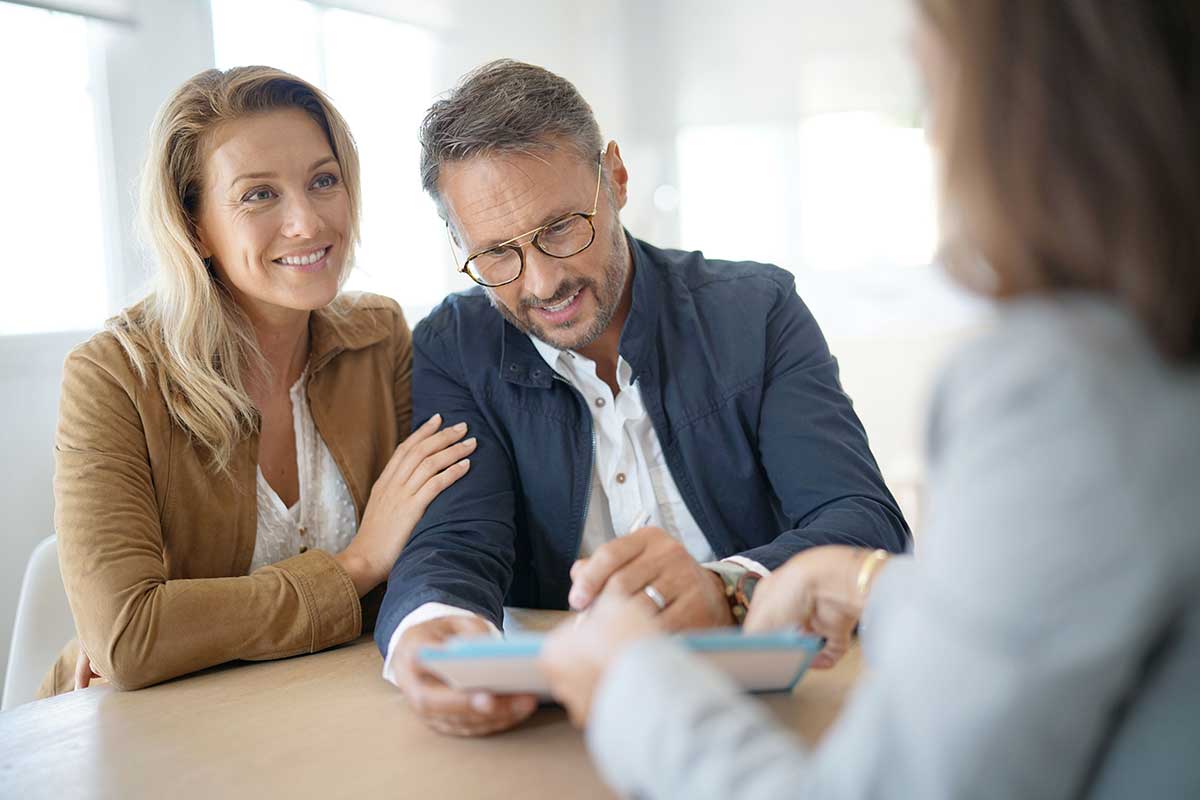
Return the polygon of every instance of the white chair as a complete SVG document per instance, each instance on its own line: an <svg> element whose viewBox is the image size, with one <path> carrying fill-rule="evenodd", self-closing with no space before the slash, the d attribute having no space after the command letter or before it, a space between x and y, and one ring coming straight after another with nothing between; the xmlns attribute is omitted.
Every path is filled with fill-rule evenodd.
<svg viewBox="0 0 1200 800"><path fill-rule="evenodd" d="M60 572L55 536L49 536L36 546L29 560L22 583L9 655L7 673L0 710L6 710L34 699L41 682L65 644L75 636L75 625L68 603Z"/></svg>

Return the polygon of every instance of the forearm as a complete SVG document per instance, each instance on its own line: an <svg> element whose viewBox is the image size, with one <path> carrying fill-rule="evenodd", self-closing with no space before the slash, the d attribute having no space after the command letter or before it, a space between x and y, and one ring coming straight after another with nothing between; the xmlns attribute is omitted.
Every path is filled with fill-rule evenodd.
<svg viewBox="0 0 1200 800"><path fill-rule="evenodd" d="M597 691L588 732L588 745L603 776L620 793L627 796L709 798L798 796L808 755L803 745L719 673L673 643L663 639L636 643L613 664Z"/></svg>
<svg viewBox="0 0 1200 800"><path fill-rule="evenodd" d="M361 603L351 580L330 555L317 549L245 576L173 579L166 570L163 537L149 479L127 461L110 456L59 451L55 483L56 522L60 568L80 639L97 670L119 688L137 688L234 659L266 659L315 651L356 638L361 630Z"/></svg>
<svg viewBox="0 0 1200 800"><path fill-rule="evenodd" d="M333 555L333 559L350 580L357 595L361 598L383 582L386 574L367 557L354 548L352 542L350 546L338 553Z"/></svg>
<svg viewBox="0 0 1200 800"><path fill-rule="evenodd" d="M361 604L348 577L337 568L329 555L317 550L263 569L251 576L147 582L112 594L113 602L100 602L87 591L71 593L81 640L98 672L120 689L136 689L232 660L265 660L318 651L356 638L362 630Z"/></svg>
<svg viewBox="0 0 1200 800"><path fill-rule="evenodd" d="M440 604L462 609L483 618L498 628L502 625L504 596L512 575L511 545L504 542L511 537L511 529L494 524L485 525L475 535L455 534L430 530L419 532L401 554L388 577L387 588L375 630L375 640L382 654L386 657L394 633L413 612L428 604ZM492 537L484 535L490 530L494 538L493 546L487 546Z"/></svg>
<svg viewBox="0 0 1200 800"><path fill-rule="evenodd" d="M779 567L791 557L808 548L826 545L842 545L872 550L881 549L891 553L901 553L906 551L911 540L906 524L893 507L870 497L848 497L830 503L803 520L797 527L784 531L767 544L741 552L735 555L756 561L771 569Z"/></svg>

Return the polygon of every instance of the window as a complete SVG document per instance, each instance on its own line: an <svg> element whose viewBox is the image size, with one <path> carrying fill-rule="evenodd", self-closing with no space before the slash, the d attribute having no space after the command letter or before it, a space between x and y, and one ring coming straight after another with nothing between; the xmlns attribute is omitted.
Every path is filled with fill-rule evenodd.
<svg viewBox="0 0 1200 800"><path fill-rule="evenodd" d="M106 247L93 78L89 64L87 21L81 17L0 2L0 30L4 31L4 47L0 49L0 73L11 77L5 83L6 123L0 127L0 152L4 153L5 188L0 193L0 215L5 231L5 290L0 299L0 335L28 334L99 327L108 312L109 270Z"/></svg>
<svg viewBox="0 0 1200 800"><path fill-rule="evenodd" d="M417 128L434 95L433 78L435 39L431 33L418 27L360 13L323 7L300 0L212 0L216 66L223 69L245 64L267 64L289 71L317 85L327 92L350 126L360 149L363 197L362 240L347 288L371 291L392 296L417 315L423 314L452 288L453 268L441 221L420 186Z"/></svg>
<svg viewBox="0 0 1200 800"><path fill-rule="evenodd" d="M936 202L934 195L932 159L923 129L901 125L884 115L866 112L816 114L800 123L798 137L799 227L802 233L798 254L800 265L826 269L927 265L937 244Z"/></svg>
<svg viewBox="0 0 1200 800"><path fill-rule="evenodd" d="M681 191L681 236L688 246L701 248L712 254L769 261L797 270L849 270L929 264L936 246L937 230L931 154L921 129L900 124L886 115L868 112L814 114L796 124L699 126L684 129L678 139Z"/></svg>

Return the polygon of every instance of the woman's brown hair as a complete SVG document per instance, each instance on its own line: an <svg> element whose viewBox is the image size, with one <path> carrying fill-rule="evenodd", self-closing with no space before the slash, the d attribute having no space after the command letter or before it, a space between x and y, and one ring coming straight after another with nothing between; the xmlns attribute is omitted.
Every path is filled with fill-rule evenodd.
<svg viewBox="0 0 1200 800"><path fill-rule="evenodd" d="M1092 290L1111 295L1140 320L1159 350L1170 358L1193 360L1200 354L1200 4L1192 0L917 0L949 64L943 108L944 197L963 225L970 252L948 250L949 259L982 258L996 275L989 292L1003 296L1062 289Z"/></svg>

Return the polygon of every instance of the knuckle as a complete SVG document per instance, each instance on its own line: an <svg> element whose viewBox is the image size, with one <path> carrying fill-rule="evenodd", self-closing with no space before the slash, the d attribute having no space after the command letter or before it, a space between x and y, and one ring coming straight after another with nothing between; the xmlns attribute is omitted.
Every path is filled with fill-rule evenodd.
<svg viewBox="0 0 1200 800"><path fill-rule="evenodd" d="M407 698L411 707L413 708L414 712L421 716L427 716L430 711L428 698L424 693L414 690L410 690L407 694Z"/></svg>
<svg viewBox="0 0 1200 800"><path fill-rule="evenodd" d="M620 571L609 578L608 582L619 594L629 595L633 594L643 587L633 585L636 579L626 571Z"/></svg>
<svg viewBox="0 0 1200 800"><path fill-rule="evenodd" d="M614 565L616 558L613 546L615 542L603 546L595 552L581 571L583 576L593 576L599 574L605 574L611 571Z"/></svg>
<svg viewBox="0 0 1200 800"><path fill-rule="evenodd" d="M673 557L677 557L688 554L685 548L681 541L665 535L665 538L659 539L660 546L666 555Z"/></svg>
<svg viewBox="0 0 1200 800"><path fill-rule="evenodd" d="M448 427L437 434L433 443L437 449L443 449L450 444L462 438L466 433L465 429L460 429L456 427Z"/></svg>

